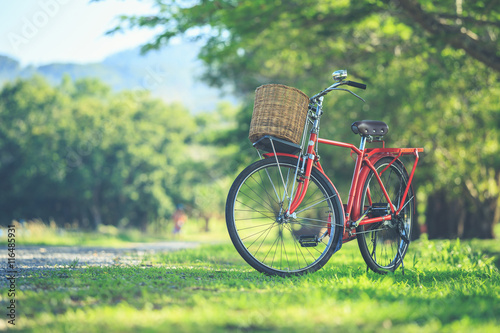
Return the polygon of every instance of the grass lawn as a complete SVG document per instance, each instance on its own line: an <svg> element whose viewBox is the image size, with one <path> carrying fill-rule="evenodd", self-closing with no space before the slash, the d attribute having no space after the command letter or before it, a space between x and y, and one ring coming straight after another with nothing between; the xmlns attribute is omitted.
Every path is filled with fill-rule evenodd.
<svg viewBox="0 0 500 333"><path fill-rule="evenodd" d="M405 262L405 275L399 270L393 275L381 276L367 271L355 241L345 245L322 270L310 275L290 278L268 277L253 270L242 260L228 241L214 245L206 244L200 248L146 257L140 266L92 267L68 267L33 273L16 280L16 328L23 331L44 332L330 332L372 332L381 330L391 332L500 332L500 279L499 266L500 245L498 241L428 241L424 239L412 243ZM1 305L4 314L9 300L6 287L0 290ZM0 323L0 329L11 328L3 314Z"/></svg>
<svg viewBox="0 0 500 333"><path fill-rule="evenodd" d="M142 232L136 229L126 228L122 229L111 226L102 225L97 231L85 231L69 228L57 228L55 225L49 226L40 221L32 221L22 224L15 222L16 234L16 244L20 245L63 246L76 246L121 247L131 245L131 243L145 243L169 241L210 242L222 242L228 240L225 223L221 221L212 221L210 225L210 232L204 232L205 225L203 221L191 219L182 229L181 233L177 235L173 235L172 230L172 225L168 225L162 228ZM7 244L7 228L0 228L0 244Z"/></svg>

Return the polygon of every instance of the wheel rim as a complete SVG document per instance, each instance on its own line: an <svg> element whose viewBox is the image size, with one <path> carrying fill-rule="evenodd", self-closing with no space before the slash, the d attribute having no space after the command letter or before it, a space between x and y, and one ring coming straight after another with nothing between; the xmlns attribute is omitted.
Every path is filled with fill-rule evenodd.
<svg viewBox="0 0 500 333"><path fill-rule="evenodd" d="M402 206L403 207L398 220L366 226L362 231L362 238L363 236L369 254L372 260L377 267L384 270L393 270L398 267L408 248L408 243L401 238L402 233L409 240L411 230L413 203L413 194L410 190L404 203L400 202L406 188L407 180L402 170L394 165L391 165L381 176L382 181L392 202L395 207L396 211ZM380 204L388 202L372 172L367 179L368 184L365 188L363 195L362 207L370 207L370 197L372 202ZM377 167L378 172L386 168L389 163L384 163Z"/></svg>
<svg viewBox="0 0 500 333"><path fill-rule="evenodd" d="M328 193L324 186L312 175L305 199L296 210L297 215L288 217L284 214L288 208L292 192L293 180L295 176L295 165L280 163L281 173L275 163L262 166L246 177L241 184L234 199L233 210L234 224L238 240L241 244L243 249L250 257L261 265L273 271L294 273L305 271L314 266L326 256L332 244L336 221L333 212L331 199L334 195Z"/></svg>

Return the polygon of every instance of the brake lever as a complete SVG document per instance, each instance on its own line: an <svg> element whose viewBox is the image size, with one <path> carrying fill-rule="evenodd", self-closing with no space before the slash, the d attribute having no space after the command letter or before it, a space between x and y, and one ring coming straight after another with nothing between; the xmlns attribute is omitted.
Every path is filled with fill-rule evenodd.
<svg viewBox="0 0 500 333"><path fill-rule="evenodd" d="M361 97L355 93L347 89L341 88L333 88L329 91L333 90L337 90L346 91L350 93L365 103L367 102Z"/></svg>
<svg viewBox="0 0 500 333"><path fill-rule="evenodd" d="M355 93L347 89L341 88L336 88L337 86L347 84L347 81L343 81L334 84L320 93L310 98L310 102L313 103L317 103L319 98L322 97L331 91L335 90L339 90L346 91L350 93L365 103L366 103L366 101L358 95Z"/></svg>

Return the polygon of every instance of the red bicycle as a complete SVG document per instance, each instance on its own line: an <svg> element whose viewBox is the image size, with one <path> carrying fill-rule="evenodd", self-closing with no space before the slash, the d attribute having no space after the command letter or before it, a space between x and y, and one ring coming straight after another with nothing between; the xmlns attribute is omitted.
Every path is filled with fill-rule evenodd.
<svg viewBox="0 0 500 333"><path fill-rule="evenodd" d="M408 250L416 206L414 193L411 184L422 148L386 148L382 138L388 131L388 126L384 122L367 120L353 122L351 130L362 137L359 148L352 144L325 139L318 137L324 96L333 90L344 90L364 100L348 89L338 88L343 85L366 89L366 85L346 80L347 71L333 72L334 84L309 99L306 125L301 145L291 143L268 134L253 144L257 149L266 151L259 160L245 168L238 176L230 189L226 204L226 221L229 234L234 246L246 262L258 271L271 275L288 276L313 272L323 267L332 255L346 242L357 239L361 253L368 267L375 272L382 274L395 271L401 264L404 270L403 260ZM318 143L347 148L357 156L347 203L343 205L337 190L322 168L317 151ZM410 175L400 158L404 155L413 155L415 159ZM366 143L380 142L383 148L366 148Z"/></svg>

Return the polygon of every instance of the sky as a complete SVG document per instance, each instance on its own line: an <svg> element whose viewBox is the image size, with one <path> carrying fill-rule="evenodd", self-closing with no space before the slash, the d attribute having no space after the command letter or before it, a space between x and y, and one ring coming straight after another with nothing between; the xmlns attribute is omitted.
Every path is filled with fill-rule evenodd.
<svg viewBox="0 0 500 333"><path fill-rule="evenodd" d="M85 63L98 62L114 53L139 46L151 39L158 32L147 29L130 30L124 33L119 33L109 36L104 33L117 25L117 16L124 14L147 14L156 13L150 0L106 0L98 2L92 2L86 0L0 0L0 54L10 56L21 62L21 65L40 65L57 62Z"/></svg>

